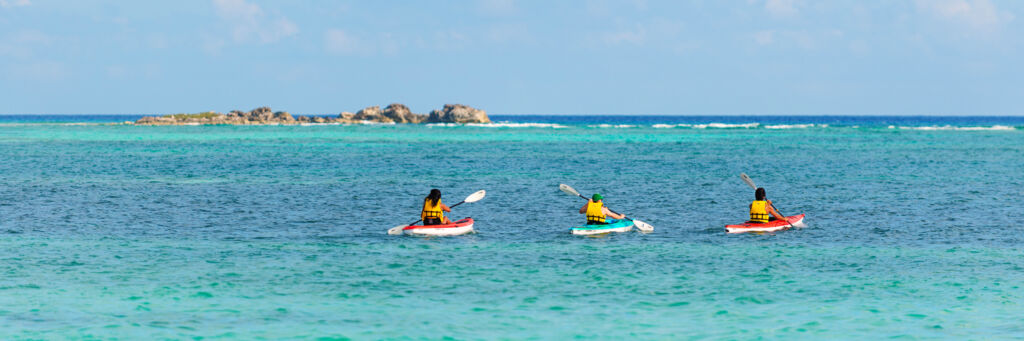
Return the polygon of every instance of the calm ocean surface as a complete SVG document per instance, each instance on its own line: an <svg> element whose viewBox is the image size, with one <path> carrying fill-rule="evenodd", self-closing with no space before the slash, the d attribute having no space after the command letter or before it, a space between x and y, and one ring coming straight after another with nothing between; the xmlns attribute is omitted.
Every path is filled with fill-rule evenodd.
<svg viewBox="0 0 1024 341"><path fill-rule="evenodd" d="M495 116L496 126L411 125L229 126L152 127L103 124L135 119L139 116L0 116L0 339L109 339L394 338L515 339L868 338L985 339L1024 337L1024 117L743 117ZM449 205L482 188L489 192L485 200L455 208L452 217L474 216L478 234L434 239L388 236L386 229L418 219L420 201L431 188L441 188ZM567 228L584 220L576 211L584 203L557 190L558 183L568 183L585 194L601 192L610 208L655 225L654 234L627 233L597 238L570 236ZM745 221L752 192L737 176L747 172L785 214L806 213L807 228L762 235L726 235L723 225Z"/></svg>

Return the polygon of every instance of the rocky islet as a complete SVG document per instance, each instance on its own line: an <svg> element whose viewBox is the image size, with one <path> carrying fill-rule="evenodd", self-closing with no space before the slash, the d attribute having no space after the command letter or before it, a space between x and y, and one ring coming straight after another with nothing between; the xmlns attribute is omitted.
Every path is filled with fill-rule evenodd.
<svg viewBox="0 0 1024 341"><path fill-rule="evenodd" d="M393 103L382 109L378 106L372 106L362 109L355 113L343 112L335 116L294 116L285 111L274 112L270 107L260 107L247 112L235 110L226 114L214 112L209 112L194 114L178 114L159 116L148 116L142 118L132 123L138 125L276 125L299 124L355 124L378 123L455 123L459 124L474 123L492 123L485 111L461 104L446 104L442 109L434 110L427 114L414 114L405 104Z"/></svg>

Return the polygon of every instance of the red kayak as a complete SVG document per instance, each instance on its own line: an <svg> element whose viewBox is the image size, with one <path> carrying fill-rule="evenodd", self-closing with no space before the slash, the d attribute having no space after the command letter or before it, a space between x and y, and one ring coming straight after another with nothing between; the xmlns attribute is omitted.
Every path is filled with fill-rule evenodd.
<svg viewBox="0 0 1024 341"><path fill-rule="evenodd" d="M402 229L403 233L408 235L427 236L452 236L465 234L473 232L473 219L469 217L456 221L450 224L436 225L411 225Z"/></svg>
<svg viewBox="0 0 1024 341"><path fill-rule="evenodd" d="M732 225L726 225L725 227L728 233L763 232L772 232L785 230L791 227L803 227L807 226L803 222L805 215L803 214L798 214L800 215L788 216L785 221L781 220L772 221L767 223L747 223Z"/></svg>

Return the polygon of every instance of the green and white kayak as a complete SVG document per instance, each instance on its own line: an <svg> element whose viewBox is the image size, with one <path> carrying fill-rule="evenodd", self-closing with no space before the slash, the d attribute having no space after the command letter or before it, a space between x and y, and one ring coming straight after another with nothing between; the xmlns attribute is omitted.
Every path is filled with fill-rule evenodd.
<svg viewBox="0 0 1024 341"><path fill-rule="evenodd" d="M592 224L576 226L570 228L570 233L574 235L593 235L617 232L629 232L635 225L633 221L624 219L622 220L608 219L609 223L605 224Z"/></svg>

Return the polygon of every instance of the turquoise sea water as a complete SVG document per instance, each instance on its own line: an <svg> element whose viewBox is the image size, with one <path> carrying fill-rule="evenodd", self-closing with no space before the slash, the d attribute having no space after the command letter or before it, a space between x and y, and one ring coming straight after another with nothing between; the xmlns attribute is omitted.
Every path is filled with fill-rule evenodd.
<svg viewBox="0 0 1024 341"><path fill-rule="evenodd" d="M97 124L134 117L0 117L0 339L126 339L375 338L536 339L597 338L687 339L692 338L916 338L985 339L1023 337L1024 244L1024 118L798 117L495 117L507 123L492 127L435 125L309 126L200 126L150 127ZM436 186L450 205L478 189L488 190L485 200L456 208L453 217L474 216L478 234L433 239L387 236L386 229L417 219L422 196ZM584 219L575 212L583 202L557 190L565 182L587 194L600 191L611 208L656 226L653 234L628 233L596 238L569 236L567 229ZM807 228L762 235L726 235L723 225L743 221L753 192L738 179L739 172L749 173L786 214L807 213Z"/></svg>

